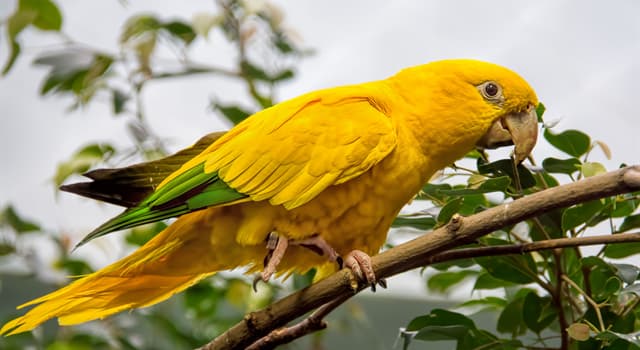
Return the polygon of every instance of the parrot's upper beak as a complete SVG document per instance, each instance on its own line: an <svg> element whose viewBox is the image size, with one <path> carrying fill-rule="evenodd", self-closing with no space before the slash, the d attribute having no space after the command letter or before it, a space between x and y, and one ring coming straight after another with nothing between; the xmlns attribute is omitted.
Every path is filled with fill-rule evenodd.
<svg viewBox="0 0 640 350"><path fill-rule="evenodd" d="M507 114L493 123L488 131L477 143L477 147L492 149L507 145L515 145L513 154L517 164L521 163L530 153L536 144L538 131L537 116L535 106L530 105L527 109L519 112L514 112Z"/></svg>

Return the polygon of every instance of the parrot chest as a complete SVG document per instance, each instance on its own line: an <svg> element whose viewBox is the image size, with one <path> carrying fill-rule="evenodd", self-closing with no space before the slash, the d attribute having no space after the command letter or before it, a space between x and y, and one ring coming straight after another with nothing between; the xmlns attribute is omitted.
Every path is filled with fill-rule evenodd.
<svg viewBox="0 0 640 350"><path fill-rule="evenodd" d="M374 255L384 243L390 226L400 210L422 187L424 179L422 172L415 168L418 162L413 161L406 152L395 152L389 157L360 176L348 182L328 188L307 204L292 210L282 210L274 221L275 231L285 235L290 239L297 240L308 238L314 235L319 235L341 255L347 254L355 248Z"/></svg>

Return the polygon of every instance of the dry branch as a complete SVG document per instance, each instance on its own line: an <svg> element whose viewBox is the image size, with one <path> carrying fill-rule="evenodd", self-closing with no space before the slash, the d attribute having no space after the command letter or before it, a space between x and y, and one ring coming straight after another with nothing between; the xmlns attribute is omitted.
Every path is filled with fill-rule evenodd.
<svg viewBox="0 0 640 350"><path fill-rule="evenodd" d="M428 264L433 256L451 248L469 243L484 235L501 228L552 210L604 197L640 190L640 165L625 168L565 185L552 188L532 194L512 202L488 209L475 215L464 218L457 216L448 224L422 236L376 255L372 259L374 270L378 278L384 278ZM246 315L243 320L201 348L205 350L216 349L240 349L245 348L277 329L312 310L339 298L345 300L354 295L365 287L361 285L354 288L354 278L350 270L343 269L319 282L281 299L266 308Z"/></svg>

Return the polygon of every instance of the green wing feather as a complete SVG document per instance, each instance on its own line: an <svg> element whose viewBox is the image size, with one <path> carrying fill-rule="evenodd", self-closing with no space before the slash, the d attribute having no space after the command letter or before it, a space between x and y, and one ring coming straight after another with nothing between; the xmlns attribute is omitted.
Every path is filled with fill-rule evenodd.
<svg viewBox="0 0 640 350"><path fill-rule="evenodd" d="M112 232L178 216L208 207L222 204L242 199L248 196L231 188L219 178L217 173L204 173L204 162L179 175L154 192L137 206L127 209L122 213L98 227L77 244L76 248L95 238L105 235Z"/></svg>

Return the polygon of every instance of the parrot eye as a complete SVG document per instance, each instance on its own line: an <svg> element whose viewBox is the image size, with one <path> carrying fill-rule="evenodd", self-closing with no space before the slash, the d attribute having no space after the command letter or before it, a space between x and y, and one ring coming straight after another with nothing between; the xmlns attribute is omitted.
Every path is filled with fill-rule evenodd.
<svg viewBox="0 0 640 350"><path fill-rule="evenodd" d="M497 95L498 91L498 86L492 83L489 83L485 85L484 90L487 95L491 97L493 97Z"/></svg>
<svg viewBox="0 0 640 350"><path fill-rule="evenodd" d="M492 81L487 81L478 86L479 91L485 99L496 102L502 102L503 98L502 93L502 88L496 83Z"/></svg>

